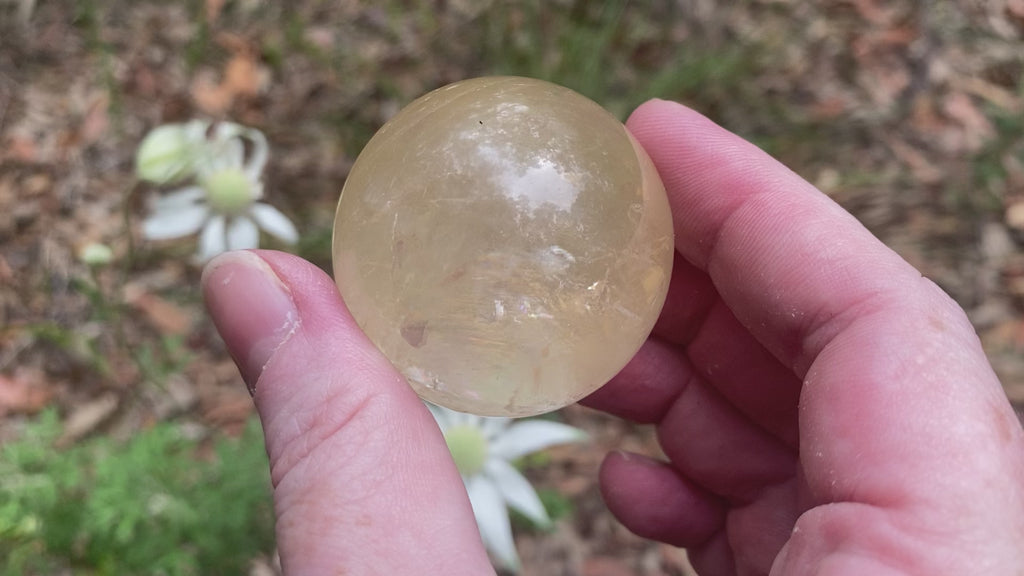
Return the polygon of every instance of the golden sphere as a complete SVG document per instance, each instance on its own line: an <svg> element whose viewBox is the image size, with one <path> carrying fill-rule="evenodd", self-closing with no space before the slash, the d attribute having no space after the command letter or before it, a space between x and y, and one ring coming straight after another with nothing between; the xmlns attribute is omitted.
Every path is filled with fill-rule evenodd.
<svg viewBox="0 0 1024 576"><path fill-rule="evenodd" d="M356 160L343 189L334 224L333 259L336 282L351 313L365 332L424 399L449 408L481 415L527 416L554 410L576 401L606 383L625 365L648 336L664 303L674 255L672 220L664 188L650 159L618 120L595 103L573 91L544 81L514 77L485 77L460 82L432 91L409 104L375 134Z"/></svg>

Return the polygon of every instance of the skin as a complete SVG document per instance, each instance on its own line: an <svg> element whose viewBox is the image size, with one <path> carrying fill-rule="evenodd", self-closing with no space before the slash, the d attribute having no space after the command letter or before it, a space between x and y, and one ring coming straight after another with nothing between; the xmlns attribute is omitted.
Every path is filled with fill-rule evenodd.
<svg viewBox="0 0 1024 576"><path fill-rule="evenodd" d="M700 575L754 575L1024 574L1024 434L961 308L824 195L760 150L679 104L652 100L638 109L626 124L657 165L674 211L677 257L667 304L653 334L628 367L584 403L638 422L655 423L668 463L618 451L607 456L599 475L609 509L636 534L686 547ZM253 395L265 430L274 483L279 551L288 574L491 574L463 488L433 419L400 377L357 328L329 277L308 263L287 254L261 251L229 253L214 260L204 272L203 289L211 314Z"/></svg>

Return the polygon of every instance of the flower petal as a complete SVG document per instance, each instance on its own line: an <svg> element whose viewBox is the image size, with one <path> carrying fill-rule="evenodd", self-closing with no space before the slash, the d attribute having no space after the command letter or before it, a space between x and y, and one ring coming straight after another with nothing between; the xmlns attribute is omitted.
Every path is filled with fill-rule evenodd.
<svg viewBox="0 0 1024 576"><path fill-rule="evenodd" d="M451 411L450 420L454 426L462 426L479 428L482 420L482 417L473 414L457 411Z"/></svg>
<svg viewBox="0 0 1024 576"><path fill-rule="evenodd" d="M205 225L199 238L199 250L196 258L201 262L205 262L217 255L227 250L226 233L226 220L224 216L214 215Z"/></svg>
<svg viewBox="0 0 1024 576"><path fill-rule="evenodd" d="M180 237L193 234L199 230L207 218L209 211L205 205L187 205L182 207L157 211L143 221L142 233L144 237L150 240L162 240Z"/></svg>
<svg viewBox="0 0 1024 576"><path fill-rule="evenodd" d="M448 427L459 427L463 426L472 427L479 427L482 417L471 414L450 409L442 406L432 405L432 411L435 415L435 419L440 414Z"/></svg>
<svg viewBox="0 0 1024 576"><path fill-rule="evenodd" d="M201 200L206 194L200 186L188 186L157 197L151 201L150 206L152 211L174 210L183 208L194 204Z"/></svg>
<svg viewBox="0 0 1024 576"><path fill-rule="evenodd" d="M180 124L166 124L154 128L144 137L136 153L135 161L136 175L143 180L159 184L167 184L182 180L191 175L191 164L192 148L185 125Z"/></svg>
<svg viewBox="0 0 1024 576"><path fill-rule="evenodd" d="M219 161L222 162L221 167L236 168L242 169L244 166L244 145L240 140L232 139L223 142L223 148L219 149Z"/></svg>
<svg viewBox="0 0 1024 576"><path fill-rule="evenodd" d="M250 215L259 227L271 235L286 243L293 244L298 241L298 233L294 225L285 215L275 208L267 204L259 203L255 203L250 208Z"/></svg>
<svg viewBox="0 0 1024 576"><path fill-rule="evenodd" d="M201 179L217 172L229 169L244 170L244 144L236 138L224 140L215 139L205 143L202 157L196 158L197 171Z"/></svg>
<svg viewBox="0 0 1024 576"><path fill-rule="evenodd" d="M259 247L259 230L255 223L250 219L246 217L236 217L227 225L227 249L232 250L254 249Z"/></svg>
<svg viewBox="0 0 1024 576"><path fill-rule="evenodd" d="M496 558L504 566L514 571L518 571L519 561L514 542L507 510L504 502L496 486L483 476L475 476L466 480L466 486L467 490L484 545Z"/></svg>
<svg viewBox="0 0 1024 576"><path fill-rule="evenodd" d="M241 125L233 122L225 121L221 121L215 125L212 137L213 141L226 141L240 136L246 129Z"/></svg>
<svg viewBox="0 0 1024 576"><path fill-rule="evenodd" d="M512 418L502 417L481 417L480 428L486 439L490 441L500 436L503 431L507 428L512 421Z"/></svg>
<svg viewBox="0 0 1024 576"><path fill-rule="evenodd" d="M493 454L507 460L511 460L548 447L554 445L585 440L588 436L582 431L569 425L543 420L525 420L512 425L499 437L494 440L490 447Z"/></svg>
<svg viewBox="0 0 1024 576"><path fill-rule="evenodd" d="M246 129L244 133L253 143L252 154L249 161L245 166L245 170L251 179L259 179L266 164L269 153L269 147L266 139L261 131L254 129Z"/></svg>
<svg viewBox="0 0 1024 576"><path fill-rule="evenodd" d="M425 401L426 405L443 433L445 433L451 425L449 414L452 411Z"/></svg>
<svg viewBox="0 0 1024 576"><path fill-rule="evenodd" d="M261 131L230 122L220 122L215 129L214 140L218 142L225 142L233 140L241 144L240 138L246 138L251 142L252 146L251 154L248 162L243 165L241 156L236 167L242 167L251 180L258 180L266 164L269 152L269 147L265 136Z"/></svg>
<svg viewBox="0 0 1024 576"><path fill-rule="evenodd" d="M209 129L210 125L209 121L194 119L181 126L188 140L191 144L206 141L206 134Z"/></svg>
<svg viewBox="0 0 1024 576"><path fill-rule="evenodd" d="M485 465L485 473L494 483L501 495L509 506L526 516L539 526L546 527L550 525L551 521L536 491L526 478L508 462L499 458L490 458Z"/></svg>

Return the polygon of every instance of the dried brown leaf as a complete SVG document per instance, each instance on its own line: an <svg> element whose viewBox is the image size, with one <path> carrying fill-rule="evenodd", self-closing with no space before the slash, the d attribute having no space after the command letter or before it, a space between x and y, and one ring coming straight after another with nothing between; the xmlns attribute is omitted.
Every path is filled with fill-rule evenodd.
<svg viewBox="0 0 1024 576"><path fill-rule="evenodd" d="M974 151L978 150L995 135L994 127L984 114L979 110L970 97L961 92L955 92L946 97L943 103L943 110L946 115L958 123L962 128L964 149Z"/></svg>
<svg viewBox="0 0 1024 576"><path fill-rule="evenodd" d="M35 162L38 156L38 147L35 141L31 137L16 134L9 137L7 142L0 154L0 159L7 158L24 163L31 163Z"/></svg>
<svg viewBox="0 0 1024 576"><path fill-rule="evenodd" d="M208 114L220 115L227 111L238 98L252 98L259 95L269 83L269 72L259 62L254 51L246 47L242 47L236 50L225 66L222 79L219 83L210 72L203 72L195 76L190 88L190 93L197 106ZM230 45L236 44L237 40L223 40Z"/></svg>
<svg viewBox="0 0 1024 576"><path fill-rule="evenodd" d="M907 166L918 181L925 184L936 184L944 178L945 174L938 166L929 160L925 154L898 138L890 137L886 142L897 158Z"/></svg>
<svg viewBox="0 0 1024 576"><path fill-rule="evenodd" d="M658 544L658 550L662 566L669 570L669 574L681 574L686 576L697 575L689 560L686 550L666 544Z"/></svg>
<svg viewBox="0 0 1024 576"><path fill-rule="evenodd" d="M860 80L861 86L871 97L876 104L883 107L890 106L897 102L900 95L910 86L911 78L907 68L897 63L877 61L872 58L866 58L862 63L863 74Z"/></svg>
<svg viewBox="0 0 1024 576"><path fill-rule="evenodd" d="M31 414L37 412L47 405L54 395L55 391L53 386L46 378L44 373L39 369L23 367L18 367L11 376L0 374L0 415L8 413L20 413Z"/></svg>
<svg viewBox="0 0 1024 576"><path fill-rule="evenodd" d="M197 107L205 113L216 116L221 115L232 105L233 99L230 93L223 89L210 72L204 71L196 75L190 86L190 94Z"/></svg>
<svg viewBox="0 0 1024 576"><path fill-rule="evenodd" d="M226 0L205 0L205 13L206 19L209 24L215 23L219 18L226 2Z"/></svg>
<svg viewBox="0 0 1024 576"><path fill-rule="evenodd" d="M1018 230L1024 230L1024 199L1013 203L1008 207L1005 213L1005 220L1008 227Z"/></svg>
<svg viewBox="0 0 1024 576"><path fill-rule="evenodd" d="M141 312L149 323L163 334L177 336L182 336L190 331L193 319L187 310L176 304L157 295L147 292L140 292L134 291L126 291L125 298L129 305Z"/></svg>
<svg viewBox="0 0 1024 576"><path fill-rule="evenodd" d="M109 126L109 118L108 114L109 102L109 98L105 93L97 96L89 106L85 114L79 127L77 136L78 144L83 147L89 146L97 142L106 132Z"/></svg>
<svg viewBox="0 0 1024 576"><path fill-rule="evenodd" d="M7 283L12 281L14 277L14 273L4 255L0 253L0 282Z"/></svg>
<svg viewBox="0 0 1024 576"><path fill-rule="evenodd" d="M252 399L245 393L225 393L220 395L216 403L204 411L204 419L221 426L240 424L245 422L254 412L254 405Z"/></svg>
<svg viewBox="0 0 1024 576"><path fill-rule="evenodd" d="M913 128L927 135L935 135L941 133L946 127L946 123L936 110L936 104L933 98L928 95L922 94L913 99L911 110L910 123Z"/></svg>
<svg viewBox="0 0 1024 576"><path fill-rule="evenodd" d="M1010 402L1016 405L1024 404L1024 383L1016 383L1004 385L1004 389Z"/></svg>
<svg viewBox="0 0 1024 576"><path fill-rule="evenodd" d="M1001 157L1000 162L1006 175L1006 183L1012 194L1019 194L1024 193L1024 161L1016 154L1011 150L1006 153ZM1024 201L1023 199L1018 201Z"/></svg>
<svg viewBox="0 0 1024 576"><path fill-rule="evenodd" d="M991 104L1011 113L1018 113L1024 110L1024 101L1012 91L987 81L983 78L971 76L960 80L956 83L957 87L971 94L981 98Z"/></svg>
<svg viewBox="0 0 1024 576"><path fill-rule="evenodd" d="M817 120L830 120L838 118L848 113L848 106L846 101L843 97L837 96L831 96L818 101L811 106L808 112L811 117Z"/></svg>
<svg viewBox="0 0 1024 576"><path fill-rule="evenodd" d="M863 19L872 24L881 26L889 24L893 20L894 10L883 8L884 3L877 0L848 0Z"/></svg>
<svg viewBox="0 0 1024 576"><path fill-rule="evenodd" d="M117 409L120 402L116 394L108 393L86 403L75 407L64 423L64 430L57 442L58 447L67 446L88 434L94 430L111 416Z"/></svg>
<svg viewBox="0 0 1024 576"><path fill-rule="evenodd" d="M584 560L581 572L583 576L633 576L634 572L630 567L621 560L617 558L605 556L596 556Z"/></svg>
<svg viewBox="0 0 1024 576"><path fill-rule="evenodd" d="M252 53L247 50L235 54L226 64L224 80L222 84L222 88L229 91L233 97L253 97L259 94L265 83L266 75Z"/></svg>

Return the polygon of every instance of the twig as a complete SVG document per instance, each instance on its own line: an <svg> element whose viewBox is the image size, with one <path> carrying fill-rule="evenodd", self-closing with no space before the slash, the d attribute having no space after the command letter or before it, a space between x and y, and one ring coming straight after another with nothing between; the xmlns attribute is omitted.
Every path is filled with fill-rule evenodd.
<svg viewBox="0 0 1024 576"><path fill-rule="evenodd" d="M6 117L6 113L11 101L13 98L13 90L10 91L0 92L0 109L0 133L2 133L4 128L4 122ZM6 75L0 73L0 77L6 77Z"/></svg>
<svg viewBox="0 0 1024 576"><path fill-rule="evenodd" d="M18 10L19 21L24 25L27 25L34 11L36 0L20 0Z"/></svg>

